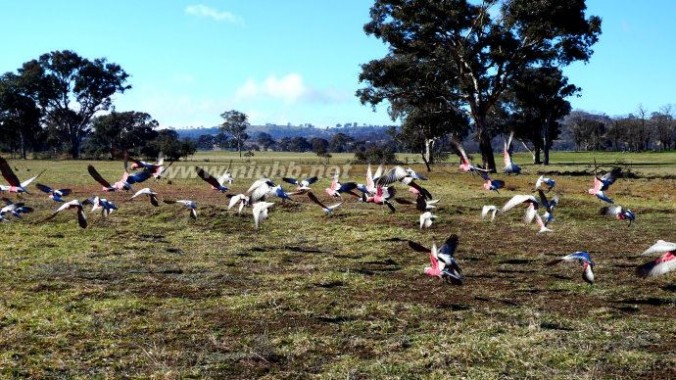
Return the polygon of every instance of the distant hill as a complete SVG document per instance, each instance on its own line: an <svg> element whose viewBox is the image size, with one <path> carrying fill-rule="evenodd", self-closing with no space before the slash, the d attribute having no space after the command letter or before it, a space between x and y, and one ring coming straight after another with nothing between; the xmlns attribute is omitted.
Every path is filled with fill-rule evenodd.
<svg viewBox="0 0 676 380"><path fill-rule="evenodd" d="M375 126L371 125L357 126L348 123L344 126L328 128L318 128L311 125L304 125L300 126L267 124L265 125L253 125L248 128L247 132L252 138L256 138L259 133L264 132L270 134L274 140L279 140L285 137L303 137L310 139L315 137L329 139L336 133L343 133L352 137L356 140L389 140L389 136L384 134L389 126ZM212 127L210 128L178 129L176 131L180 138L198 139L202 135L215 135L219 133L219 127Z"/></svg>

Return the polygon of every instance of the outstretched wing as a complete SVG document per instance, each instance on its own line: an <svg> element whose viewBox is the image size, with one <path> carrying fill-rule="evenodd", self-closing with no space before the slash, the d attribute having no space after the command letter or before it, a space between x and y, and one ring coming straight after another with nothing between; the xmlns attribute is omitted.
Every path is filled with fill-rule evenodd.
<svg viewBox="0 0 676 380"><path fill-rule="evenodd" d="M209 184L213 187L218 189L221 185L216 178L211 175L204 170L204 169L197 167L196 167L198 171L197 173L199 177Z"/></svg>
<svg viewBox="0 0 676 380"><path fill-rule="evenodd" d="M0 157L0 171L3 176L10 186L14 186L17 187L21 185L19 180L15 174L6 160L2 157Z"/></svg>
<svg viewBox="0 0 676 380"><path fill-rule="evenodd" d="M111 187L110 183L103 178L94 167L93 165L89 164L87 168L89 173L98 183L107 188Z"/></svg>

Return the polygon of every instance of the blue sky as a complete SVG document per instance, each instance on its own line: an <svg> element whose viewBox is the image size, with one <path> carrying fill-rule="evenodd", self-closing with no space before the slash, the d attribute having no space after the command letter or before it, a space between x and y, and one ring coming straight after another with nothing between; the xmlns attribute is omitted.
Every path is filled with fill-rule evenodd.
<svg viewBox="0 0 676 380"><path fill-rule="evenodd" d="M384 106L372 111L370 106L361 105L355 96L361 64L386 55L386 46L363 32L371 2L360 0L283 0L202 0L90 1L80 0L58 1L2 1L0 72L15 71L24 62L51 51L69 49L86 58L104 57L120 65L130 76L131 90L115 97L116 109L148 112L164 127L212 126L222 123L221 112L234 109L247 113L252 124L277 123L309 123L321 127L352 122L371 124L392 124ZM676 1L587 0L588 11L603 18L603 33L589 64L577 63L565 69L570 81L583 88L582 97L569 99L575 108L616 116L635 112L640 104L651 113L668 104L676 104L676 76L673 69L676 58L676 29L672 20L676 12Z"/></svg>

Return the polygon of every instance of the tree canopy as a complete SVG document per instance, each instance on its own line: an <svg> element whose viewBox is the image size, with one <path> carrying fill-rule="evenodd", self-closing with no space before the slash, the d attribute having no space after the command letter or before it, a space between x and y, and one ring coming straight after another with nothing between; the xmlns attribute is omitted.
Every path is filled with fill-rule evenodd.
<svg viewBox="0 0 676 380"><path fill-rule="evenodd" d="M386 57L363 64L359 80L367 85L356 92L362 102L375 105L385 100L390 101L392 119L406 115L397 111L405 105L429 109L435 104L439 110L459 110L468 114L472 121L481 152L484 166L495 170L495 162L491 144L492 134L487 125L487 118L523 70L534 67L561 67L578 60L587 61L593 53L591 46L596 42L601 31L601 19L595 16L585 17L585 0L489 0L478 3L465 0L376 0L370 11L370 20L364 27L365 33L380 39L389 46Z"/></svg>

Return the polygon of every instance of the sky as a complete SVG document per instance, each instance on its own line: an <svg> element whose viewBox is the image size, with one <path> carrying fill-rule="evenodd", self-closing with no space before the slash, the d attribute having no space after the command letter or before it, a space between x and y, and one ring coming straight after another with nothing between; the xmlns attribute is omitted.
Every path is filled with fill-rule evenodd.
<svg viewBox="0 0 676 380"><path fill-rule="evenodd" d="M354 93L365 85L358 82L361 64L387 55L387 45L363 32L372 2L361 0L153 0L135 1L47 0L13 1L0 1L0 47L0 73L15 72L25 62L52 51L69 49L88 59L104 58L121 66L130 76L128 82L133 88L113 98L116 111L146 111L165 128L210 127L222 123L221 113L231 110L244 112L253 126L269 123L298 125L309 123L317 127L329 127L347 123L382 125L397 124L388 117L386 106L375 108L361 104ZM588 14L602 17L602 34L588 63L576 63L563 69L570 82L582 87L581 97L569 98L574 109L617 116L635 113L641 106L651 113L670 103L676 107L676 22L676 0L587 0Z"/></svg>

